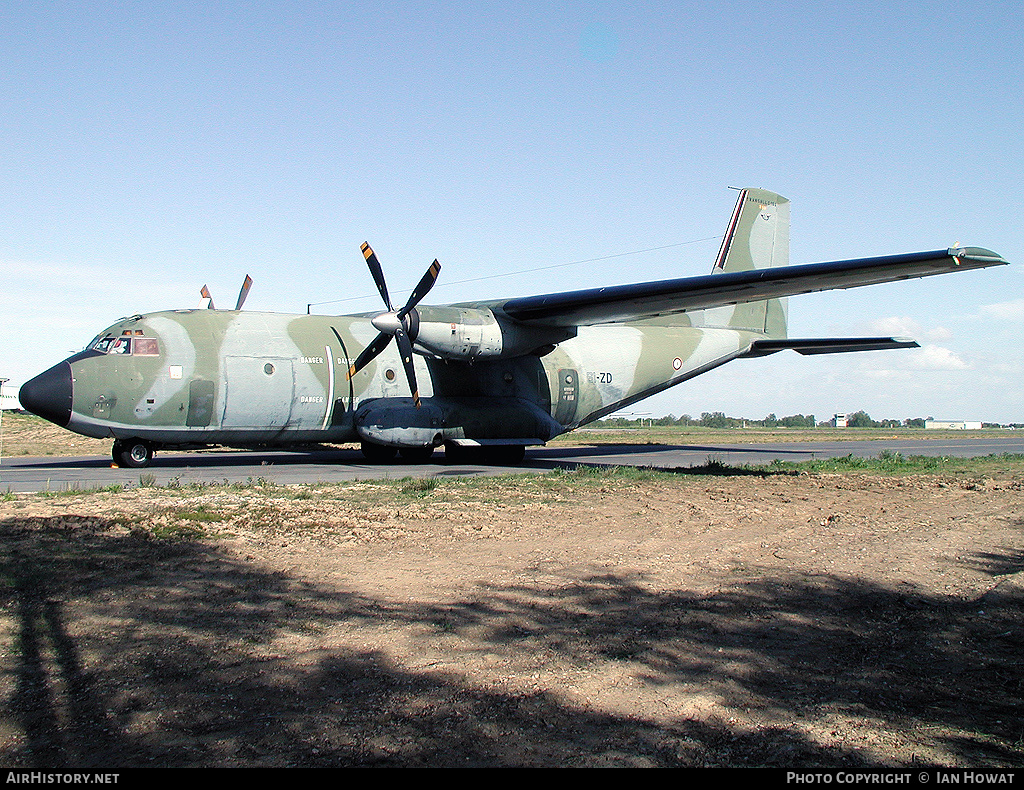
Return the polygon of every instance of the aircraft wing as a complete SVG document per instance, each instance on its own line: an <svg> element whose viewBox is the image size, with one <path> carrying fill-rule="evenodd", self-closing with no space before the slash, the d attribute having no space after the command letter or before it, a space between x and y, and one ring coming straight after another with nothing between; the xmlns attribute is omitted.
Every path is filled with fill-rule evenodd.
<svg viewBox="0 0 1024 790"><path fill-rule="evenodd" d="M709 275L510 299L493 305L520 324L566 327L631 321L689 311L834 289L849 288L1006 264L1006 260L991 250L975 247L949 249L861 259L719 273Z"/></svg>

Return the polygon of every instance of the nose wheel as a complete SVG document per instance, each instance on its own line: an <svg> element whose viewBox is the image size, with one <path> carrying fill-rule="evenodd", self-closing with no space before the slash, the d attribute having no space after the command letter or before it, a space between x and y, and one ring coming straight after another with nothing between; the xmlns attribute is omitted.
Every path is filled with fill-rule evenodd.
<svg viewBox="0 0 1024 790"><path fill-rule="evenodd" d="M112 459L119 466L129 468L144 468L149 466L152 461L154 454L153 446L142 439L133 439L123 440L119 439L114 442L112 449Z"/></svg>

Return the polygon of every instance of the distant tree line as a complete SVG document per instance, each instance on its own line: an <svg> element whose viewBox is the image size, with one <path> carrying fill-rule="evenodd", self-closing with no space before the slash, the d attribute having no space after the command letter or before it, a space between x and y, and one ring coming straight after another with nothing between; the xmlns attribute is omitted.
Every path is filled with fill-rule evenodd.
<svg viewBox="0 0 1024 790"><path fill-rule="evenodd" d="M701 427L718 429L752 427L774 428L778 427L793 428L831 427L831 420L818 422L813 414L804 415L798 414L778 418L773 412L761 419L727 416L724 412L718 412L704 412L698 419L687 414L677 417L671 414L655 418L639 417L633 418L617 417L604 419L601 424L608 427L672 426L689 427ZM926 421L934 418L928 417L906 418L902 420L892 419L873 420L867 412L862 410L847 415L847 426L855 428L925 428ZM982 423L983 427L990 428L1008 427L1019 428L1024 425L1016 423L1005 426L995 423Z"/></svg>
<svg viewBox="0 0 1024 790"><path fill-rule="evenodd" d="M698 419L687 414L677 417L671 414L655 418L608 418L602 421L603 425L610 427L637 427L641 425L719 428L774 427L813 428L817 425L814 415L793 415L780 418L771 413L762 419L754 419L728 416L721 412L704 412Z"/></svg>

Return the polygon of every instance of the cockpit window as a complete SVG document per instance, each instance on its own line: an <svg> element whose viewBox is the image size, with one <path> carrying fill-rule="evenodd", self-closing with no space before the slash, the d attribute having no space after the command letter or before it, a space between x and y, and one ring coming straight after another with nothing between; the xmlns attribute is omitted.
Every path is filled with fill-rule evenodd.
<svg viewBox="0 0 1024 790"><path fill-rule="evenodd" d="M157 339L145 337L135 337L133 340L133 352L135 355L154 356L159 355L159 347Z"/></svg>
<svg viewBox="0 0 1024 790"><path fill-rule="evenodd" d="M139 356L159 356L159 344L156 338L123 335L121 336L108 336L96 339L88 346L88 350L94 350L104 354L119 354L126 355L133 354Z"/></svg>
<svg viewBox="0 0 1024 790"><path fill-rule="evenodd" d="M105 337L97 337L90 345L87 349L98 351L101 353L107 353L115 338L110 336Z"/></svg>

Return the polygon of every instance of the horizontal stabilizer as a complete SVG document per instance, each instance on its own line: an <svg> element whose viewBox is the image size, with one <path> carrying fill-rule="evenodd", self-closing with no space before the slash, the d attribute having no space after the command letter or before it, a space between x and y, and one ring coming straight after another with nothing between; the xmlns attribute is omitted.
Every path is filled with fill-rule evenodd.
<svg viewBox="0 0 1024 790"><path fill-rule="evenodd" d="M985 249L956 247L942 250L744 271L727 271L710 275L511 299L492 304L518 323L562 327L608 323L619 323L727 305L739 304L800 294L889 282L1006 264L1002 256Z"/></svg>
<svg viewBox="0 0 1024 790"><path fill-rule="evenodd" d="M920 344L909 338L875 337L866 338L825 338L803 339L767 339L754 341L743 357L762 357L784 350L793 350L803 355L809 355L909 348L917 348Z"/></svg>

